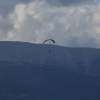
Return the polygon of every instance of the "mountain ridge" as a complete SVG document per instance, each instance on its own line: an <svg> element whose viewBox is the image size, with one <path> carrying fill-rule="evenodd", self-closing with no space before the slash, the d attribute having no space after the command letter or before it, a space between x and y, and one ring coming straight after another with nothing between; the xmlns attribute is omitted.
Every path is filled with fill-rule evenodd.
<svg viewBox="0 0 100 100"><path fill-rule="evenodd" d="M88 74L100 76L99 71L100 73L99 61L100 63L100 49L98 48L85 48L81 47L79 48L65 47L56 45L40 44L35 44L26 42L12 41L0 41L0 48L1 46L0 53L0 61L17 62L25 62L36 63L42 65L42 64L46 65L50 65L55 66L62 67L75 71ZM50 51L52 52L49 52Z"/></svg>

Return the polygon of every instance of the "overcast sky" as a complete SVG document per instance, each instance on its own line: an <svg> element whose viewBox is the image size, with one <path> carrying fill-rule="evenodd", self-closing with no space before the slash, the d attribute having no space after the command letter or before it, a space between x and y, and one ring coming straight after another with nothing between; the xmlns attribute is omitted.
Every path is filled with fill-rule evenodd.
<svg viewBox="0 0 100 100"><path fill-rule="evenodd" d="M100 48L100 5L99 0L98 1L96 0L0 0L0 40L3 41L22 41L36 43L41 43L46 39L51 38L55 40L57 45L59 45L71 47L93 47Z"/></svg>

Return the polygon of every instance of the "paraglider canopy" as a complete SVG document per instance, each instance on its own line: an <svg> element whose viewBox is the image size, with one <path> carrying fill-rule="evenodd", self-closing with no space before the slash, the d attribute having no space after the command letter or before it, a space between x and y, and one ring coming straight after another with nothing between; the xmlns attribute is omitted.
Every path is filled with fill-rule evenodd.
<svg viewBox="0 0 100 100"><path fill-rule="evenodd" d="M43 44L48 41L52 41L54 43L56 42L52 39L48 39L44 41ZM51 52L49 49L49 54Z"/></svg>
<svg viewBox="0 0 100 100"><path fill-rule="evenodd" d="M43 44L48 41L50 40L51 41L54 43L56 42L52 39L48 39L44 41Z"/></svg>

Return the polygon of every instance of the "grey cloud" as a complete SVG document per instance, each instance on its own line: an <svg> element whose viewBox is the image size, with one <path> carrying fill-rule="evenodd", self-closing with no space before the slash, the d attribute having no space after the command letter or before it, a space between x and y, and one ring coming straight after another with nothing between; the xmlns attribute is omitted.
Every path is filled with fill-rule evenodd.
<svg viewBox="0 0 100 100"><path fill-rule="evenodd" d="M97 0L45 0L47 1L53 5L60 5L67 6L81 4L85 4L90 3L91 4L95 2Z"/></svg>
<svg viewBox="0 0 100 100"><path fill-rule="evenodd" d="M24 4L34 1L38 1L36 0L0 0L0 15L3 15L1 16L6 17L9 13L13 11L14 7L18 4L23 3ZM96 0L38 0L41 2L42 1L46 1L47 2L53 6L59 5L57 6L64 5L62 6L74 5L82 3L92 3Z"/></svg>
<svg viewBox="0 0 100 100"><path fill-rule="evenodd" d="M88 33L86 35L81 36L79 39L78 37L74 37L72 36L72 37L70 41L65 41L65 43L64 44L67 43L67 46L69 46L69 47L93 47L96 48L97 46L95 42L95 39L92 37L91 36L88 36ZM86 35L87 35L87 36ZM68 43L67 42L68 42Z"/></svg>
<svg viewBox="0 0 100 100"><path fill-rule="evenodd" d="M4 40L2 41L7 40L8 36L7 37L7 33L13 29L13 23L10 22L9 18L2 18L2 16L0 16L0 40Z"/></svg>
<svg viewBox="0 0 100 100"><path fill-rule="evenodd" d="M85 3L92 3L96 0L60 0L60 2L64 5L74 4Z"/></svg>
<svg viewBox="0 0 100 100"><path fill-rule="evenodd" d="M34 0L0 0L0 15L4 17L7 17L8 14L13 11L16 5L22 3L24 3L25 4L30 2Z"/></svg>

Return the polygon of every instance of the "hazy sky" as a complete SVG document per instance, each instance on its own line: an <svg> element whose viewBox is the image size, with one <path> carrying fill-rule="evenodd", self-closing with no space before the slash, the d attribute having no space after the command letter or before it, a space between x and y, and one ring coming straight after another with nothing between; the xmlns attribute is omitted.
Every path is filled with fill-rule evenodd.
<svg viewBox="0 0 100 100"><path fill-rule="evenodd" d="M67 46L72 47L100 47L100 5L99 0L98 1L96 0L0 0L0 40L3 41L23 41L35 43L41 43L46 39L51 38L55 40L57 45Z"/></svg>

